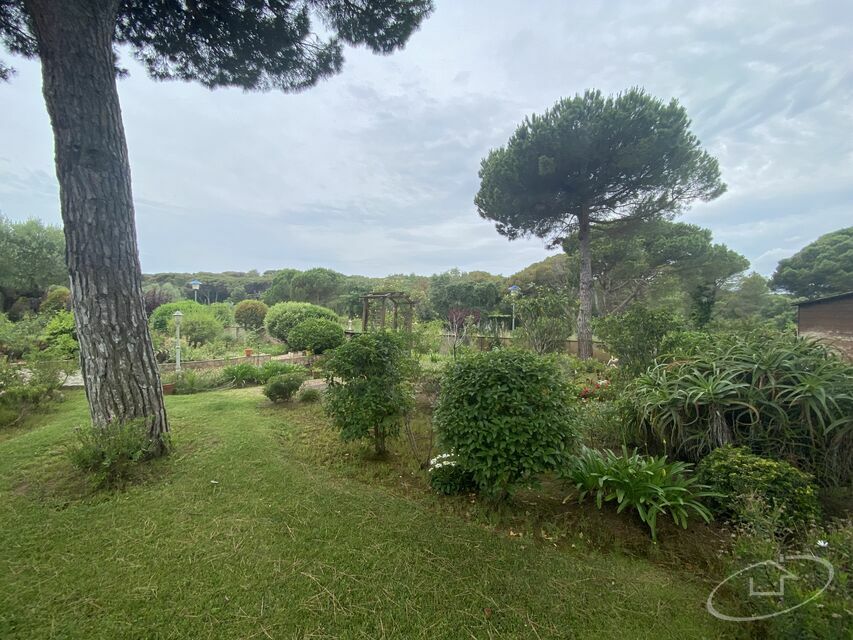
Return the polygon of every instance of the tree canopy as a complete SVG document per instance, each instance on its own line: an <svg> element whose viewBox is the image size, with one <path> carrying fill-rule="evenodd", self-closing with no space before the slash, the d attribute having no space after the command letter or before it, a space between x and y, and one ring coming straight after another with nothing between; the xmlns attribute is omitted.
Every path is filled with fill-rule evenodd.
<svg viewBox="0 0 853 640"><path fill-rule="evenodd" d="M783 290L800 297L815 298L850 292L853 288L853 227L847 227L822 236L802 249L791 257L781 260L771 280L771 286L778 290Z"/></svg>
<svg viewBox="0 0 853 640"><path fill-rule="evenodd" d="M18 297L40 298L51 285L68 285L68 272L64 262L65 243L61 228L45 224L35 219L19 222L14 222L0 216L0 310L12 304Z"/></svg>

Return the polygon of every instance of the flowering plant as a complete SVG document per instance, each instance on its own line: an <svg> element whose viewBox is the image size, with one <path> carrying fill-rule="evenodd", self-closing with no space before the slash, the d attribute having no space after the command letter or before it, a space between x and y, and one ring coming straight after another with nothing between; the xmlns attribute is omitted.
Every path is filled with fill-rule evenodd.
<svg viewBox="0 0 853 640"><path fill-rule="evenodd" d="M452 452L440 454L431 460L429 468L431 486L436 492L446 495L454 495L475 490L477 487L472 474L460 466Z"/></svg>

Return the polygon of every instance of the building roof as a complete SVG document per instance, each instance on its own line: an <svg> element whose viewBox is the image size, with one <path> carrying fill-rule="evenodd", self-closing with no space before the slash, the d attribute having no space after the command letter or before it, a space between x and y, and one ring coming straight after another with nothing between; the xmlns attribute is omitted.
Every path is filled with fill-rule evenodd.
<svg viewBox="0 0 853 640"><path fill-rule="evenodd" d="M853 291L843 293L810 300L808 300L794 303L795 306L802 306L833 301L844 298L853 297Z"/></svg>

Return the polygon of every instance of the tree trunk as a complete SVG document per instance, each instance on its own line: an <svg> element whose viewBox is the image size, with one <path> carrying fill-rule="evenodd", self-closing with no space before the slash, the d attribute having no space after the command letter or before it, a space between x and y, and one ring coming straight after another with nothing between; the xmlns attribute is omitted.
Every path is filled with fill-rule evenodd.
<svg viewBox="0 0 853 640"><path fill-rule="evenodd" d="M93 423L97 426L143 418L161 454L165 449L164 435L168 430L160 379L145 315L135 229L129 163L116 85L112 41L119 0L26 0L26 7L33 19L43 72L43 91L55 138L55 158L66 244L66 260L71 279L72 300L81 355L83 377Z"/></svg>
<svg viewBox="0 0 853 640"><path fill-rule="evenodd" d="M582 211L578 217L579 228L578 233L580 256L579 310L577 322L578 357L583 360L592 358L593 354L592 332L591 327L592 292L592 272L590 242L590 226L589 215L587 211Z"/></svg>

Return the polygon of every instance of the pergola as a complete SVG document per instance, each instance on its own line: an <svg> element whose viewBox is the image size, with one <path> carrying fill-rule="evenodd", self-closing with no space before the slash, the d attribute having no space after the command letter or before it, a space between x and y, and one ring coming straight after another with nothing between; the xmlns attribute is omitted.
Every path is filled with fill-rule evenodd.
<svg viewBox="0 0 853 640"><path fill-rule="evenodd" d="M399 316L402 315L402 328L406 331L411 331L414 307L414 301L404 292L373 292L360 297L363 303L362 318L362 332L368 332L370 324L371 311L376 309L378 303L378 325L381 330L385 330L388 303L390 302L392 307L392 317L391 328L396 331L400 328Z"/></svg>

